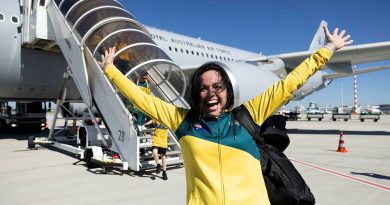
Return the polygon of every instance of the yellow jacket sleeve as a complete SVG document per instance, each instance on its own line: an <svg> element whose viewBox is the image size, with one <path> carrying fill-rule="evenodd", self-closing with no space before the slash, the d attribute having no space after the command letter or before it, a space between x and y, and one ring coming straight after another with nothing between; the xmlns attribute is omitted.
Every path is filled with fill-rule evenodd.
<svg viewBox="0 0 390 205"><path fill-rule="evenodd" d="M122 74L115 66L111 64L106 66L105 73L108 78L132 103L144 113L148 115L152 118L163 124L173 131L175 131L178 127L184 118L188 110L181 108L179 108L172 104L164 101L154 96L150 95L146 93L138 86L129 79Z"/></svg>
<svg viewBox="0 0 390 205"><path fill-rule="evenodd" d="M267 89L262 93L258 96L244 104L252 116L255 122L260 125L271 115L279 108L287 102L292 96L294 91L302 86L306 80L310 77L324 65L325 65L332 55L332 52L326 48L322 48L305 60L283 79Z"/></svg>

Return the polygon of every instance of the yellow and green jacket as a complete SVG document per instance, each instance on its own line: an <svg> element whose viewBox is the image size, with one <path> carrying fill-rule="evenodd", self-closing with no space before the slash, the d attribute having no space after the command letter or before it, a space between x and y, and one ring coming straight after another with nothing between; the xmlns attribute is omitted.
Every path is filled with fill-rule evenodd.
<svg viewBox="0 0 390 205"><path fill-rule="evenodd" d="M232 113L226 110L218 119L202 119L197 123L190 124L188 129L188 120L186 116L189 110L177 107L158 98L147 94L140 89L111 64L105 68L105 73L114 85L119 89L143 112L160 122L176 133L181 147L185 166L187 189L187 204L191 205L238 204L246 205L259 204L270 204L265 186L259 161L259 151L251 136L244 127L231 122ZM256 123L260 125L281 106L291 98L294 91L302 86L304 82L329 60L332 54L328 49L322 48L308 58L298 66L284 79L275 84L253 99L244 103ZM236 126L236 139L233 135L232 126Z"/></svg>

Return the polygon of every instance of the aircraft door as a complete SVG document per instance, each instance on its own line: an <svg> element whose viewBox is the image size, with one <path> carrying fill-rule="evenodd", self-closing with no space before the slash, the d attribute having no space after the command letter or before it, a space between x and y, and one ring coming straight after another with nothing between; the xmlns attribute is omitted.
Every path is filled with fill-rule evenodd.
<svg viewBox="0 0 390 205"><path fill-rule="evenodd" d="M4 93L7 91L1 90L6 88L8 84L18 82L21 70L20 54L21 52L21 18L19 5L19 1L4 1L2 6L0 10L0 29L2 38L0 42L0 93Z"/></svg>

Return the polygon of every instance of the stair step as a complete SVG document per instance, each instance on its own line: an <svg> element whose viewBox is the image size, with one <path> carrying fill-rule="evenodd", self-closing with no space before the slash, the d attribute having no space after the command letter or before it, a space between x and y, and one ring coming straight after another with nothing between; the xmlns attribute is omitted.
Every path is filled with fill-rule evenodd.
<svg viewBox="0 0 390 205"><path fill-rule="evenodd" d="M152 139L153 136L149 135L145 135L147 136L138 136L138 139Z"/></svg>
<svg viewBox="0 0 390 205"><path fill-rule="evenodd" d="M149 159L153 159L153 155L150 153L145 154L140 156L140 161L148 160ZM169 157L181 154L181 151L167 151L166 156L167 154L167 158L169 158Z"/></svg>
<svg viewBox="0 0 390 205"><path fill-rule="evenodd" d="M154 168L156 167L156 164L154 160L149 160L151 161L142 161L141 164L141 169L145 169ZM168 166L172 165L183 164L183 159L182 161L179 157L176 157L172 158L168 158L167 160L167 164Z"/></svg>
<svg viewBox="0 0 390 205"><path fill-rule="evenodd" d="M152 147L152 142L147 142L145 143L141 143L139 144L139 148L143 148ZM169 142L168 145L169 146L175 145L177 144L173 142Z"/></svg>
<svg viewBox="0 0 390 205"><path fill-rule="evenodd" d="M154 133L155 129L153 128L151 129L145 129L138 131L141 133Z"/></svg>

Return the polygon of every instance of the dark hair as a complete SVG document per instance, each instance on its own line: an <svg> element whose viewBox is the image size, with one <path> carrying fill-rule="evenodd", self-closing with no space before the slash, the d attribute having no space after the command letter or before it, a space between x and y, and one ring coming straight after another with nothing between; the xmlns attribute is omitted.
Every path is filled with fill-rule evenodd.
<svg viewBox="0 0 390 205"><path fill-rule="evenodd" d="M190 83L190 87L187 98L191 107L192 113L191 121L192 120L196 120L200 118L201 116L201 108L199 105L201 100L200 97L201 77L203 73L210 70L214 70L219 72L222 78L222 80L225 85L227 89L227 101L225 106L224 109L230 109L233 107L234 101L234 95L232 85L229 77L225 70L219 65L215 63L206 63L197 69L193 74Z"/></svg>

